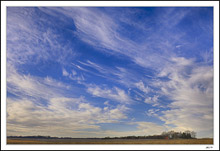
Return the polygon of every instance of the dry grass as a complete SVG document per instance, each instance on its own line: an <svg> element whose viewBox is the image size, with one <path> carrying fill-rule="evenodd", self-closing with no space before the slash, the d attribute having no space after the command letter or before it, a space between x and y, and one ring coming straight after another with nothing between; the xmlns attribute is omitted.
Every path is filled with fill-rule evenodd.
<svg viewBox="0 0 220 151"><path fill-rule="evenodd" d="M7 144L213 144L213 139L181 139L169 140L157 139L153 140L141 139L35 139L7 139Z"/></svg>

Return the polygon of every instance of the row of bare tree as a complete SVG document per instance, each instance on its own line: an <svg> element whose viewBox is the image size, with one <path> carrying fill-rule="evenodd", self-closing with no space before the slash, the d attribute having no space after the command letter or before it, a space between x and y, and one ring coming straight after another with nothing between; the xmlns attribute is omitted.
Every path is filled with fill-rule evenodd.
<svg viewBox="0 0 220 151"><path fill-rule="evenodd" d="M182 132L178 132L172 131L164 132L160 135L156 135L140 136L132 136L116 137L105 137L105 139L176 139L180 138L185 139L191 139L196 138L196 132L187 130L187 131Z"/></svg>
<svg viewBox="0 0 220 151"><path fill-rule="evenodd" d="M160 135L170 138L168 139L184 138L188 138L186 139L192 138L196 138L196 132L187 130L187 131L182 132L178 132L172 131L164 132Z"/></svg>

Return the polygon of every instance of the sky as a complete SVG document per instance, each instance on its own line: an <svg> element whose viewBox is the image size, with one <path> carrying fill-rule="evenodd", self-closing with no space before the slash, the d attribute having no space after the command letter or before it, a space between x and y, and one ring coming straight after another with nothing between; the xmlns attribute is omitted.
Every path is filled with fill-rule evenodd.
<svg viewBox="0 0 220 151"><path fill-rule="evenodd" d="M213 137L213 7L208 7L7 7L7 99L7 136L25 136L36 135L66 137L102 137L129 136L134 135L139 136L160 134L165 131L183 131L188 130L197 132L197 137Z"/></svg>

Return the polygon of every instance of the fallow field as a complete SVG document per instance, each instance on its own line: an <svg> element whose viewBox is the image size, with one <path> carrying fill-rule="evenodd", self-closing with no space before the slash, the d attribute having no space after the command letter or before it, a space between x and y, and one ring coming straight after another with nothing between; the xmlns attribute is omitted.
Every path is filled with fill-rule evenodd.
<svg viewBox="0 0 220 151"><path fill-rule="evenodd" d="M7 140L7 144L213 144L213 139L209 138L203 139L167 139L169 140L163 139L103 139L95 138L91 139L87 138L81 138L73 139L75 138L67 139L45 139L19 138L8 138Z"/></svg>

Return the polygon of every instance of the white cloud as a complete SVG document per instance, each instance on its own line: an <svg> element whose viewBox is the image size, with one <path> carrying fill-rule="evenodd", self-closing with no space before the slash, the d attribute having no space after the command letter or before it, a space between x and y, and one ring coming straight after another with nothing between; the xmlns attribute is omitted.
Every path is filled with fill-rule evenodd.
<svg viewBox="0 0 220 151"><path fill-rule="evenodd" d="M69 76L69 73L63 68L62 72L63 76Z"/></svg>
<svg viewBox="0 0 220 151"><path fill-rule="evenodd" d="M75 25L77 29L77 35L84 41L96 47L102 47L118 51L119 44L120 43L116 41L118 40L122 41L115 35L115 30L117 26L111 18L102 12L99 11L95 9L80 8L76 9L65 9L68 11L72 11L76 14L72 15Z"/></svg>
<svg viewBox="0 0 220 151"><path fill-rule="evenodd" d="M60 98L51 98L48 102L47 106L40 105L33 102L35 101L28 99L17 99L7 98L7 135L39 135L62 136L67 136L76 137L73 131L75 130L92 129L95 131L99 129L98 123L115 123L128 117L124 113L129 109L124 106L118 106L111 109L107 109L93 106L86 101L82 98L67 98L64 97ZM65 129L62 128L65 127Z"/></svg>
<svg viewBox="0 0 220 151"><path fill-rule="evenodd" d="M7 65L7 80L6 78L7 84L7 91L17 96L21 96L20 97L24 96L28 97L27 96L35 98L43 98L47 99L56 96L61 96L64 92L65 91L70 89L70 85L57 81L49 77L41 78L29 75L25 75L19 74L15 68L12 65L8 64Z"/></svg>
<svg viewBox="0 0 220 151"><path fill-rule="evenodd" d="M202 52L201 55L201 56L203 59L205 63L213 63L213 48L210 49L210 50Z"/></svg>
<svg viewBox="0 0 220 151"><path fill-rule="evenodd" d="M146 112L147 116L152 116L159 117L157 113L157 112L161 110L159 109L150 109Z"/></svg>
<svg viewBox="0 0 220 151"><path fill-rule="evenodd" d="M182 47L182 45L176 45L176 48L178 48Z"/></svg>
<svg viewBox="0 0 220 151"><path fill-rule="evenodd" d="M129 110L126 106L122 105L114 107L112 106L106 108L98 107L92 105L86 100L82 97L67 97L66 89L73 91L77 93L73 88L65 84L55 80L49 77L43 78L39 78L29 75L23 75L18 73L14 67L7 64L7 86L8 92L16 96L14 97L7 96L7 135L39 135L62 136L67 136L76 137L72 130L92 129L96 130L99 129L98 123L115 123L123 119L127 119L126 112ZM44 104L39 102L43 100ZM76 95L71 93L72 96ZM120 96L120 91L118 91L118 92Z"/></svg>
<svg viewBox="0 0 220 151"><path fill-rule="evenodd" d="M76 71L72 69L72 74L73 76L77 75L77 72Z"/></svg>
<svg viewBox="0 0 220 151"><path fill-rule="evenodd" d="M155 81L154 85L161 88L161 95L167 96L172 102L167 106L171 109L162 111L163 115L159 118L163 121L165 121L165 124L172 124L176 126L175 130L185 130L189 129L198 132L198 137L208 136L211 137L213 136L213 67L206 65L202 65L191 60L184 58L175 58L171 59L177 63L168 66L163 70L159 74L159 76L163 75L167 75L170 79L167 81Z"/></svg>
<svg viewBox="0 0 220 151"><path fill-rule="evenodd" d="M107 101L104 102L105 105L109 105L109 102Z"/></svg>
<svg viewBox="0 0 220 151"><path fill-rule="evenodd" d="M159 105L158 101L158 97L160 96L157 95L152 96L154 97L149 97L145 98L145 101L144 102L148 104L153 104L153 106L155 106Z"/></svg>
<svg viewBox="0 0 220 151"><path fill-rule="evenodd" d="M186 9L182 9L178 11L177 10L176 8L170 8L166 9L166 11L162 10L161 9L161 14L158 19L159 20L162 25L163 23L164 28L172 28L180 22L190 11L191 10Z"/></svg>
<svg viewBox="0 0 220 151"><path fill-rule="evenodd" d="M92 86L88 87L87 92L93 95L94 96L101 97L114 100L119 102L123 104L126 104L131 103L131 99L125 92L125 91L116 87L112 88L113 89L106 88L102 88L98 86L94 85L90 85Z"/></svg>
<svg viewBox="0 0 220 151"><path fill-rule="evenodd" d="M120 83L126 86L127 87L138 87L135 85L137 82L137 78L141 77L140 76L140 73L137 72L133 69L126 68L122 67L118 67L117 65L116 70L115 70L111 73L118 78L113 79Z"/></svg>
<svg viewBox="0 0 220 151"><path fill-rule="evenodd" d="M111 75L114 70L106 66L101 65L90 61L88 59L86 62L78 61L81 65L72 64L75 66L75 67L81 70L86 72L87 73L93 74L93 75L97 76L111 80L114 80ZM91 70L91 68L95 69L96 71ZM82 64L83 66L83 67L81 66Z"/></svg>
<svg viewBox="0 0 220 151"><path fill-rule="evenodd" d="M143 81L141 81L137 83L134 84L138 87L137 88L146 93L146 94L150 92L151 89L147 86L144 85Z"/></svg>
<svg viewBox="0 0 220 151"><path fill-rule="evenodd" d="M109 74L110 70L109 72L109 67L107 70L107 67L103 67L103 66L93 62L89 60L87 60L86 63L84 62L79 61L79 63L80 63L86 66L93 68L99 72L103 74Z"/></svg>

